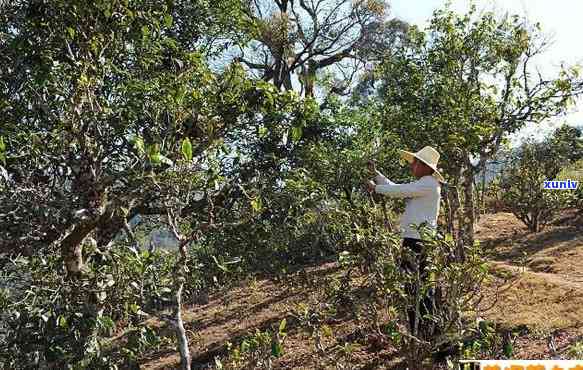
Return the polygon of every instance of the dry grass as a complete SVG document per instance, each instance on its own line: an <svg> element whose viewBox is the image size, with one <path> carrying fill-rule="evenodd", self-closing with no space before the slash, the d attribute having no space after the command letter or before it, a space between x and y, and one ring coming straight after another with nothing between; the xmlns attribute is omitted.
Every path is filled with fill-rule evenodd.
<svg viewBox="0 0 583 370"><path fill-rule="evenodd" d="M495 305L484 316L507 329L526 327L529 333L516 339L515 350L515 358L534 359L567 356L568 347L580 339L583 334L583 226L574 209L566 212L555 223L539 233L530 233L512 214L504 213L483 216L478 229L478 235L489 252L494 281L485 288L490 297L494 297L497 283L500 292Z"/></svg>
<svg viewBox="0 0 583 370"><path fill-rule="evenodd" d="M486 312L486 317L507 327L526 326L532 330L539 330L543 331L561 329L583 325L583 284L571 282L563 282L558 279L554 279L544 273L539 273L531 271L520 272L520 268L514 269L506 266L513 278L507 283L501 286L501 292L498 297L497 303L490 311ZM506 268L499 265L500 270Z"/></svg>

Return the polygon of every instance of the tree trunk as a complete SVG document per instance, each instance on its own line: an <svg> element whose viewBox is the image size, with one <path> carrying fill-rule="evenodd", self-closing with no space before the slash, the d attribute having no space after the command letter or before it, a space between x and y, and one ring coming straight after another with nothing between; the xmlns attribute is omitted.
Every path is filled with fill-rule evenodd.
<svg viewBox="0 0 583 370"><path fill-rule="evenodd" d="M464 171L463 178L464 198L462 222L459 226L462 234L460 238L462 243L466 246L472 246L474 242L475 207L474 197L474 176L475 174L474 169L468 158Z"/></svg>
<svg viewBox="0 0 583 370"><path fill-rule="evenodd" d="M314 93L316 77L317 65L314 61L309 61L307 67L305 67L305 72L304 76L303 81L305 92L305 97L314 97Z"/></svg>
<svg viewBox="0 0 583 370"><path fill-rule="evenodd" d="M481 190L480 209L484 213L486 208L485 203L485 199L486 189L485 185L486 181L486 171L487 167L485 163L482 169L482 174L481 185L482 189Z"/></svg>
<svg viewBox="0 0 583 370"><path fill-rule="evenodd" d="M482 214L482 209L481 205L482 205L483 188L481 188L476 180L477 173L474 179L473 184L473 188L474 212L475 221L476 223L480 220L481 212Z"/></svg>
<svg viewBox="0 0 583 370"><path fill-rule="evenodd" d="M97 247L99 248L110 243L118 232L123 229L125 222L124 216L118 221L114 216L117 214L115 209L108 208L103 210L100 215L96 215L94 219L85 220L74 226L70 233L60 242L61 252L67 271L68 275L78 275L82 272L83 266L83 242L90 232L97 230ZM133 210L132 216L137 214L137 208Z"/></svg>
<svg viewBox="0 0 583 370"><path fill-rule="evenodd" d="M109 249L115 237L124 229L126 222L125 216L116 213L112 214L108 217L102 218L96 228L96 239L98 248L103 249Z"/></svg>
<svg viewBox="0 0 583 370"><path fill-rule="evenodd" d="M536 232L540 231L539 224L539 213L537 212L535 212L532 217L532 220L531 231Z"/></svg>
<svg viewBox="0 0 583 370"><path fill-rule="evenodd" d="M84 266L82 253L83 253L82 243L89 233L95 229L95 222L87 222L75 226L71 232L65 237L61 243L61 253L67 272L69 276L77 276L81 274Z"/></svg>
<svg viewBox="0 0 583 370"><path fill-rule="evenodd" d="M456 186L445 186L444 203L447 232L449 234L454 238L456 238L455 231L455 227L454 223L459 207L459 196L458 191Z"/></svg>
<svg viewBox="0 0 583 370"><path fill-rule="evenodd" d="M181 370L191 370L191 359L189 349L188 340L181 315L182 293L184 283L180 281L176 294L175 319L175 329L177 334L179 351L181 360Z"/></svg>
<svg viewBox="0 0 583 370"><path fill-rule="evenodd" d="M448 171L452 176L452 181L444 185L445 197L447 228L447 232L457 241L459 238L459 229L460 225L459 214L460 205L461 205L459 189L461 169L453 167ZM458 220L457 229L455 223L456 219Z"/></svg>
<svg viewBox="0 0 583 370"><path fill-rule="evenodd" d="M433 369L433 367L429 360L430 353L427 348L423 345L415 342L415 341L410 339L410 343L406 347L406 358L407 368L410 370L429 370Z"/></svg>
<svg viewBox="0 0 583 370"><path fill-rule="evenodd" d="M453 186L450 187L448 194L451 207L451 225L447 225L451 232L452 237L456 240L456 244L460 250L456 252L456 256L460 254L462 244L460 240L461 236L460 226L462 222L460 209L461 205L460 194L458 186L460 180L456 179ZM454 223L457 219L457 229Z"/></svg>
<svg viewBox="0 0 583 370"><path fill-rule="evenodd" d="M185 280L186 282L185 273L188 269L188 245L197 235L196 231L192 233L190 237L186 238L179 234L176 228L170 212L168 214L169 224L174 232L175 235L179 241L180 259L176 262L174 270L174 285L176 288L175 302L174 319L169 321L174 328L176 333L180 358L180 369L185 370L190 370L192 360L190 355L188 339L184 326L181 313L182 305L182 293Z"/></svg>
<svg viewBox="0 0 583 370"><path fill-rule="evenodd" d="M444 198L443 196L444 206L445 222L447 231L446 232L451 235L452 233L452 224L451 209L451 205L449 197L449 191L446 191Z"/></svg>

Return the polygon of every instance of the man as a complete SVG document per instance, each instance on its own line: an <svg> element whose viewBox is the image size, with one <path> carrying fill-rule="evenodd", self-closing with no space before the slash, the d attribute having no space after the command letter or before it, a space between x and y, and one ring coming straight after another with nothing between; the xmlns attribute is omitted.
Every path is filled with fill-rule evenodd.
<svg viewBox="0 0 583 370"><path fill-rule="evenodd" d="M425 281L428 275L425 269L427 263L421 236L416 227L424 224L431 230L436 231L441 197L441 187L440 182L446 182L437 169L437 165L440 155L434 148L427 146L415 153L401 150L401 156L410 163L411 172L418 181L402 184L396 184L388 179L374 167L374 162L371 163L372 169L376 174L375 181L368 181L367 185L369 192L374 192L397 198L406 198L406 204L405 211L401 218L400 227L403 238L402 249L404 255L401 266L407 272L414 273L416 268L419 268L421 281ZM433 301L430 295L422 299L420 310L421 316L433 312ZM415 318L415 307L408 309L408 316L411 331L416 335L418 327ZM409 294L417 294L415 285L407 284L405 288ZM413 262L406 255L412 252L414 258Z"/></svg>

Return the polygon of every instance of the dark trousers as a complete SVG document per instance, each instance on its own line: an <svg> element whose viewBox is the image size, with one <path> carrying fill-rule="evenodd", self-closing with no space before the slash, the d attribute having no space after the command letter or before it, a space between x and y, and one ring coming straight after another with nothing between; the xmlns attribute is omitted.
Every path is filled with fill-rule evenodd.
<svg viewBox="0 0 583 370"><path fill-rule="evenodd" d="M401 269L410 274L414 277L414 281L405 283L405 291L411 297L416 297L418 289L428 281L429 275L426 270L427 262L427 257L423 247L423 241L418 239L408 238L404 238L402 245ZM419 318L417 335L422 335L426 333L428 324L427 319L424 319L423 316L434 312L433 288L430 288L424 295L420 297ZM413 332L415 325L416 313L415 302L407 310L408 319L411 332ZM416 280L417 268L419 272L419 284Z"/></svg>

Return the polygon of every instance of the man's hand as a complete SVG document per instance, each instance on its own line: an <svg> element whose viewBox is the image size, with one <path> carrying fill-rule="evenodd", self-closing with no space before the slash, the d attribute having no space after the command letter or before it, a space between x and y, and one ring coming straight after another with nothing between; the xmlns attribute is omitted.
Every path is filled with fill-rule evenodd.
<svg viewBox="0 0 583 370"><path fill-rule="evenodd" d="M367 191L370 193L374 193L375 191L376 183L370 180L369 180L366 185L367 185Z"/></svg>

